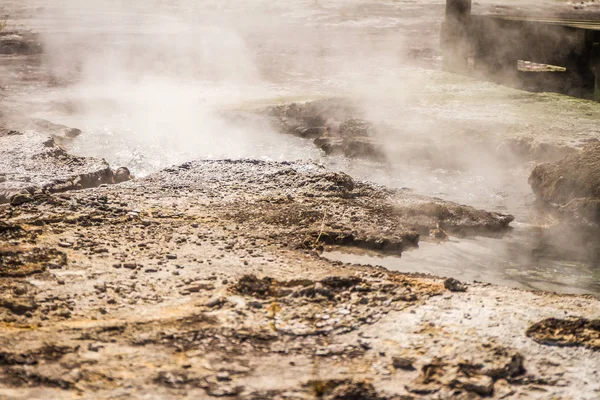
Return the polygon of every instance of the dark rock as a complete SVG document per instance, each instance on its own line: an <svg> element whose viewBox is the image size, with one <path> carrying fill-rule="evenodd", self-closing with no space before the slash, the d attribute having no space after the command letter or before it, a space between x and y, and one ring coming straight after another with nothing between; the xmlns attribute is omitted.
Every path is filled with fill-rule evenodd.
<svg viewBox="0 0 600 400"><path fill-rule="evenodd" d="M600 320L589 320L584 318L570 319L566 319L548 318L533 325L527 329L526 335L539 343L547 345L566 346L582 346L596 351L600 350Z"/></svg>
<svg viewBox="0 0 600 400"><path fill-rule="evenodd" d="M394 368L399 369L410 371L416 370L415 369L413 365L413 362L409 359L402 357L401 357L396 356L392 358L392 364Z"/></svg>
<svg viewBox="0 0 600 400"><path fill-rule="evenodd" d="M32 196L28 194L21 193L17 193L19 194L14 195L11 200L10 203L11 205L16 206L29 202L30 202L34 200Z"/></svg>
<svg viewBox="0 0 600 400"><path fill-rule="evenodd" d="M529 178L529 183L537 198L549 206L558 208L558 216L565 222L596 226L600 226L600 142L586 144L580 153L572 154L557 162L538 165L532 172Z"/></svg>
<svg viewBox="0 0 600 400"><path fill-rule="evenodd" d="M208 307L216 307L221 305L225 303L226 301L226 299L222 297L216 296L218 297L214 297L208 300L205 304Z"/></svg>
<svg viewBox="0 0 600 400"><path fill-rule="evenodd" d="M35 34L26 31L22 32L10 31L0 32L0 54L5 55L27 55L40 54L42 51L42 46Z"/></svg>
<svg viewBox="0 0 600 400"><path fill-rule="evenodd" d="M124 167L119 167L114 174L114 182L118 184L119 183L125 182L131 179L132 179L131 173L130 172L128 168Z"/></svg>
<svg viewBox="0 0 600 400"><path fill-rule="evenodd" d="M35 130L41 133L51 135L53 138L62 143L65 141L73 139L81 135L82 131L76 128L72 128L64 125L53 123L49 121L42 119L32 119L27 127Z"/></svg>
<svg viewBox="0 0 600 400"><path fill-rule="evenodd" d="M53 138L33 131L20 135L0 136L0 170L10 175L10 179L0 184L0 204L9 202L17 195L38 192L54 193L96 187L102 184L113 182L113 173L106 161L89 157L80 157L68 154L65 149L57 145Z"/></svg>
<svg viewBox="0 0 600 400"><path fill-rule="evenodd" d="M250 295L263 298L274 294L272 287L273 282L274 282L272 278L266 277L262 279L257 278L255 275L245 275L235 284L233 289L240 294L246 295Z"/></svg>
<svg viewBox="0 0 600 400"><path fill-rule="evenodd" d="M451 387L463 389L470 392L473 392L481 396L487 397L492 395L494 391L494 381L491 377L484 375L473 375L466 378L460 378L450 383Z"/></svg>
<svg viewBox="0 0 600 400"><path fill-rule="evenodd" d="M316 380L308 382L306 386L312 389L313 395L319 398L330 400L377 400L385 398L377 393L377 392L372 384L368 382L351 380L340 380L333 379L329 380Z"/></svg>
<svg viewBox="0 0 600 400"><path fill-rule="evenodd" d="M14 313L20 315L36 310L38 306L33 299L29 298L30 299L16 298L0 298L0 306L8 309Z"/></svg>
<svg viewBox="0 0 600 400"><path fill-rule="evenodd" d="M449 278L444 281L444 287L450 291L453 292L463 292L467 291L467 286L461 282L453 278Z"/></svg>

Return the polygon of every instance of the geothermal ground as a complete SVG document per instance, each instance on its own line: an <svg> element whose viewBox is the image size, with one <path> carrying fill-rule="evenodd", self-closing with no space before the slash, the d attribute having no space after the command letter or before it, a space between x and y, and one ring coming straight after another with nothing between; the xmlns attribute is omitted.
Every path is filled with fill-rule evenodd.
<svg viewBox="0 0 600 400"><path fill-rule="evenodd" d="M0 399L144 398L337 399L595 399L600 397L600 280L597 270L600 211L599 104L556 94L524 92L439 71L438 35L444 4L439 2L290 1L284 4L221 2L89 2L0 2L6 21L0 28ZM522 3L477 5L480 13L503 9L518 12ZM594 4L555 4L556 9L593 13Z"/></svg>

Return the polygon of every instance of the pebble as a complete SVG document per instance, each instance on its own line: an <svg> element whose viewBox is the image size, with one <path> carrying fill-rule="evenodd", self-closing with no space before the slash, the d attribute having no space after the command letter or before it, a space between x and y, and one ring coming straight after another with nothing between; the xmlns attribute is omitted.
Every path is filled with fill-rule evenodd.
<svg viewBox="0 0 600 400"><path fill-rule="evenodd" d="M229 373L225 371L217 373L216 377L218 381L230 381L231 379Z"/></svg>
<svg viewBox="0 0 600 400"><path fill-rule="evenodd" d="M28 202L33 201L33 197L31 195L27 194L20 194L22 193L15 195L12 199L10 204L13 206L17 206Z"/></svg>
<svg viewBox="0 0 600 400"><path fill-rule="evenodd" d="M466 292L467 290L467 286L461 282L453 278L449 278L444 281L444 287L450 291L453 292Z"/></svg>
<svg viewBox="0 0 600 400"><path fill-rule="evenodd" d="M103 345L99 344L89 343L88 346L88 350L94 352L98 352L101 348L105 347Z"/></svg>
<svg viewBox="0 0 600 400"><path fill-rule="evenodd" d="M410 371L415 370L413 363L411 360L403 357L396 356L392 358L392 364L395 369L400 369Z"/></svg>
<svg viewBox="0 0 600 400"><path fill-rule="evenodd" d="M263 304L258 301L249 301L247 304L248 306L252 308L259 309L263 308Z"/></svg>
<svg viewBox="0 0 600 400"><path fill-rule="evenodd" d="M182 289L191 293L196 293L201 291L202 290L214 290L215 286L213 284L209 283L205 283L199 282L201 283L195 283L186 287Z"/></svg>
<svg viewBox="0 0 600 400"><path fill-rule="evenodd" d="M222 304L226 301L224 298L220 297L214 297L210 299L204 304L208 307L213 307L218 306Z"/></svg>

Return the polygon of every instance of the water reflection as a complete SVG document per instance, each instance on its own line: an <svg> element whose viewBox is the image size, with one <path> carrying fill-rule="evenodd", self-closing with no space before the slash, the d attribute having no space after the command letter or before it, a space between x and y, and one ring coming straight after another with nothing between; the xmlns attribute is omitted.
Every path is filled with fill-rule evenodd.
<svg viewBox="0 0 600 400"><path fill-rule="evenodd" d="M526 289L551 291L560 293L581 294L588 293L600 295L600 271L591 263L564 260L547 257L539 253L540 239L533 229L522 224L516 224L515 228L502 239L485 237L467 238L453 238L442 244L422 241L417 248L404 252L401 257L382 257L370 252L358 251L349 252L345 249L332 248L323 253L323 257L333 260L348 263L379 265L390 270L411 273L421 273L444 277L453 277L460 280L477 281Z"/></svg>

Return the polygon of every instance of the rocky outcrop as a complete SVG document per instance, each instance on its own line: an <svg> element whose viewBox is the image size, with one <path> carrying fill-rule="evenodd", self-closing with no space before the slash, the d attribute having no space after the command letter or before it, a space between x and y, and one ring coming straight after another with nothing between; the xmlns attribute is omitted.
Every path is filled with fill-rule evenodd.
<svg viewBox="0 0 600 400"><path fill-rule="evenodd" d="M417 194L409 190L394 190L354 180L344 173L332 172L316 164L297 162L274 163L255 160L224 160L220 161L193 161L154 174L143 180L147 187L175 188L179 191L198 190L222 195L228 204L227 212L233 220L251 225L286 226L294 232L294 241L305 246L328 244L371 249L391 253L399 253L417 243L420 235L429 235L431 231L441 229L451 234L461 235L484 234L506 230L513 219L512 215L486 211L463 205ZM250 193L261 193L257 197Z"/></svg>
<svg viewBox="0 0 600 400"><path fill-rule="evenodd" d="M385 160L385 156L380 144L376 139L378 127L374 124L363 119L361 110L358 106L349 100L334 98L302 103L294 103L275 106L262 111L259 113L269 116L275 129L280 132L294 135L302 138L313 139L315 145L329 155L343 155L353 158L360 158L381 161Z"/></svg>
<svg viewBox="0 0 600 400"><path fill-rule="evenodd" d="M81 135L82 131L77 128L72 128L61 124L57 124L44 119L39 119L35 118L28 121L25 125L25 129L51 135L53 139L60 143L63 143L73 139Z"/></svg>
<svg viewBox="0 0 600 400"><path fill-rule="evenodd" d="M32 131L24 133L16 131L5 131L0 137L0 204L9 202L15 205L21 204L31 200L31 196L43 192L52 193L94 187L103 184L115 183L114 174L106 160L87 157L81 157L68 154L65 149L58 145L53 136ZM77 130L52 124L56 135L60 134L64 137L73 136ZM119 182L129 179L129 170L119 172L118 177Z"/></svg>
<svg viewBox="0 0 600 400"><path fill-rule="evenodd" d="M558 162L541 164L534 169L529 178L529 182L537 198L554 210L561 221L584 226L600 227L600 142L594 142L586 145L580 153L570 155Z"/></svg>
<svg viewBox="0 0 600 400"><path fill-rule="evenodd" d="M31 33L26 32L6 31L4 32L0 32L0 55L25 55L38 54L42 52L42 44L37 40L37 36Z"/></svg>

